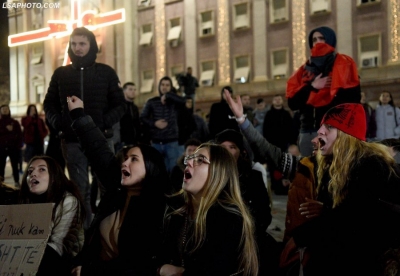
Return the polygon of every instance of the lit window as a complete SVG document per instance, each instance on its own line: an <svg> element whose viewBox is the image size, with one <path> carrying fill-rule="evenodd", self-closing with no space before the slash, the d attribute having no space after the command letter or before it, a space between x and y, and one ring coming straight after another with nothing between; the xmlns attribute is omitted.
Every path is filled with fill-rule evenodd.
<svg viewBox="0 0 400 276"><path fill-rule="evenodd" d="M286 21L288 20L288 5L287 0L273 0L271 1L270 2L270 19L271 17L270 23Z"/></svg>
<svg viewBox="0 0 400 276"><path fill-rule="evenodd" d="M183 66L179 65L171 67L170 74L171 72L171 76L173 87L176 87L174 88L178 89L180 85L179 84L179 77L184 75L183 68Z"/></svg>
<svg viewBox="0 0 400 276"><path fill-rule="evenodd" d="M200 22L201 22L200 27L199 34L200 32L200 37L212 35L214 34L214 24L213 13L212 11L208 11L200 14Z"/></svg>
<svg viewBox="0 0 400 276"><path fill-rule="evenodd" d="M179 42L181 39L181 27L180 18L176 18L171 20L170 21L170 26L168 34L167 39L170 43L171 46L174 47L178 46Z"/></svg>
<svg viewBox="0 0 400 276"><path fill-rule="evenodd" d="M200 85L203 86L211 86L214 84L215 68L215 62L213 61L208 61L206 62L202 62L201 64L201 68Z"/></svg>
<svg viewBox="0 0 400 276"><path fill-rule="evenodd" d="M140 91L142 93L148 93L152 92L153 88L154 80L154 75L152 70L142 71L142 77Z"/></svg>
<svg viewBox="0 0 400 276"><path fill-rule="evenodd" d="M236 29L249 28L250 26L249 11L247 2L242 4L239 4L234 6L234 19L233 23L234 25L234 29Z"/></svg>
<svg viewBox="0 0 400 276"><path fill-rule="evenodd" d="M287 76L288 69L287 54L288 53L287 49L283 49L281 50L276 50L272 52L271 61L271 70L273 78L276 79L286 78Z"/></svg>
<svg viewBox="0 0 400 276"><path fill-rule="evenodd" d="M30 64L34 65L36 64L40 64L42 63L43 51L44 51L43 47L43 43L34 43L32 47L32 53L31 57Z"/></svg>
<svg viewBox="0 0 400 276"><path fill-rule="evenodd" d="M150 6L151 2L151 0L138 0L138 6L141 7L146 7Z"/></svg>
<svg viewBox="0 0 400 276"><path fill-rule="evenodd" d="M240 56L235 58L235 66L234 81L237 83L244 83L248 82L250 70L250 66L249 56Z"/></svg>
<svg viewBox="0 0 400 276"><path fill-rule="evenodd" d="M359 66L362 68L367 68L376 67L379 65L381 57L380 36L381 35L372 35L368 36L363 36L359 38L359 55L360 59L359 62Z"/></svg>
<svg viewBox="0 0 400 276"><path fill-rule="evenodd" d="M331 6L330 0L311 0L310 3L310 10L311 14L316 14L330 12L330 4Z"/></svg>
<svg viewBox="0 0 400 276"><path fill-rule="evenodd" d="M143 25L141 29L141 33L140 38L139 45L145 46L150 45L152 44L152 40L153 36L152 25L150 24L146 24L148 25Z"/></svg>

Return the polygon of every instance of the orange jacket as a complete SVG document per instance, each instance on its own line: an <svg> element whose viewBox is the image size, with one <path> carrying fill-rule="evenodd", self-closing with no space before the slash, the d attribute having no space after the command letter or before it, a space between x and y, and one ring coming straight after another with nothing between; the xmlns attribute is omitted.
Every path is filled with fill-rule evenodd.
<svg viewBox="0 0 400 276"><path fill-rule="evenodd" d="M299 210L300 204L306 202L305 199L306 197L310 199L316 199L317 193L316 181L314 173L314 163L309 157L305 157L300 160L295 176L290 185L288 193L287 210L286 218L285 223L285 229L283 241L285 243L292 237L292 233L294 229L308 220L305 216L301 215Z"/></svg>

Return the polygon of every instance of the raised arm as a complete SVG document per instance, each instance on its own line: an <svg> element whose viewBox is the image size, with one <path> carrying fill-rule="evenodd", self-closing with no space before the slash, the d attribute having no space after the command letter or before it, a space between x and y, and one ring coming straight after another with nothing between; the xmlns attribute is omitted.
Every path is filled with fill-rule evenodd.
<svg viewBox="0 0 400 276"><path fill-rule="evenodd" d="M284 175L287 179L292 179L296 170L298 161L295 157L288 153L282 152L281 149L269 143L253 126L248 119L243 117L243 107L239 96L236 97L236 101L233 100L229 92L226 89L224 92L228 103L233 113L237 119L241 131L244 135L250 144L252 148L256 150L261 158L267 163L273 163Z"/></svg>
<svg viewBox="0 0 400 276"><path fill-rule="evenodd" d="M84 104L78 97L74 96L68 98L68 106L71 118L73 120L72 127L78 137L85 154L99 179L106 189L116 189L119 187L121 176L121 167L113 152L109 147L106 139L100 130L93 121L91 117L85 114L83 108Z"/></svg>

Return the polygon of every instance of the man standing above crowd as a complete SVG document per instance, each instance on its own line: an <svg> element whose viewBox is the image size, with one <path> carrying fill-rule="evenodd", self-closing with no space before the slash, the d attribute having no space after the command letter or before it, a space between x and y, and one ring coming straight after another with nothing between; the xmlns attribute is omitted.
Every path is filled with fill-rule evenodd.
<svg viewBox="0 0 400 276"><path fill-rule="evenodd" d="M90 205L90 190L88 172L88 161L84 154L76 136L71 127L72 122L68 110L67 97L76 96L85 102L85 113L91 116L93 120L102 131L104 135L108 140L111 149L114 148L112 139L113 133L112 128L115 123L119 122L126 109L124 98L117 74L110 66L95 62L98 50L97 42L93 33L84 27L74 29L70 37L68 53L71 60L72 64L66 66L62 66L56 69L51 79L50 84L44 102L44 109L48 120L52 127L58 131L59 135L62 139L62 149L68 170L70 178L78 187L85 202L85 206L87 213L87 219L84 226L88 228L92 215Z"/></svg>
<svg viewBox="0 0 400 276"><path fill-rule="evenodd" d="M187 98L191 98L193 101L193 106L194 108L195 100L195 96L196 88L199 87L198 81L197 78L192 75L192 67L188 67L187 70L186 74L181 80L181 81L180 85L183 86L184 91L186 99Z"/></svg>
<svg viewBox="0 0 400 276"><path fill-rule="evenodd" d="M310 32L308 39L308 43L311 50L311 56L309 60L297 70L293 76L288 80L286 94L289 106L293 111L299 110L301 123L300 127L299 142L300 151L302 156L311 156L313 149L311 141L316 135L322 119L326 111L332 107L344 103L359 103L361 98L360 83L356 65L353 59L346 55L340 54L335 51L336 43L336 34L330 27L318 27Z"/></svg>

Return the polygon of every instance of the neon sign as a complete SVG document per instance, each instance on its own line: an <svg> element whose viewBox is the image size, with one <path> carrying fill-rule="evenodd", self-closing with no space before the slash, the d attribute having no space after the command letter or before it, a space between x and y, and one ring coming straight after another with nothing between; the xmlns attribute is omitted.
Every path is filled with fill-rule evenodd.
<svg viewBox="0 0 400 276"><path fill-rule="evenodd" d="M109 12L97 14L97 11L89 10L81 13L80 8L80 0L72 0L71 11L71 20L48 20L47 27L32 31L11 35L8 38L8 46L13 47L38 42L48 40L54 38L59 38L67 36L71 34L72 30L78 27L85 27L90 30L94 30L98 28L125 22L125 9L120 9ZM66 63L64 58L64 64Z"/></svg>

